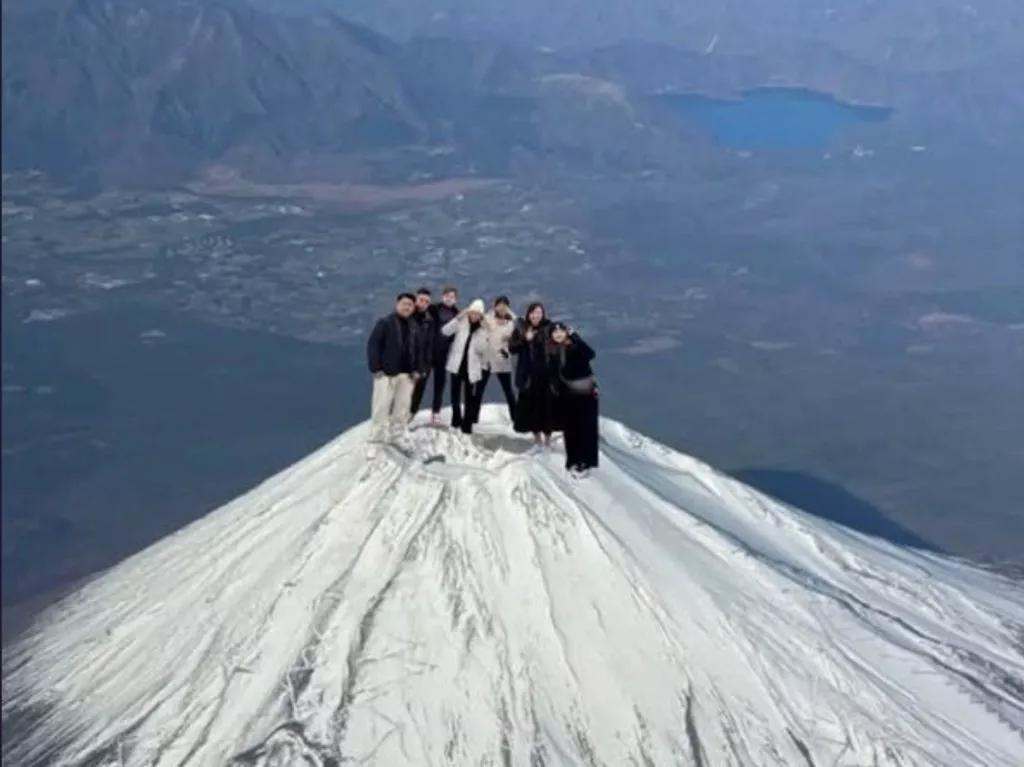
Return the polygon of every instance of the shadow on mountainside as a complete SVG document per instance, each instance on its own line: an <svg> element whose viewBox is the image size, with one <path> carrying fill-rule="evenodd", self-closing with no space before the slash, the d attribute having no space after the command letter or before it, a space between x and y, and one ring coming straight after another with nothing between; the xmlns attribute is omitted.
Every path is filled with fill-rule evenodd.
<svg viewBox="0 0 1024 767"><path fill-rule="evenodd" d="M513 436L497 434L474 434L471 440L479 447L486 450L496 451L500 450L517 455L527 454L533 448L533 440L528 436Z"/></svg>
<svg viewBox="0 0 1024 767"><path fill-rule="evenodd" d="M349 351L260 332L215 327L175 313L131 306L55 321L24 324L5 305L3 335L3 602L5 615L15 605L36 603L32 613L75 581L109 567L201 517L303 457L364 417L369 394L363 359Z"/></svg>
<svg viewBox="0 0 1024 767"><path fill-rule="evenodd" d="M946 553L909 529L890 519L879 509L853 494L841 486L799 471L767 468L746 468L730 473L737 479L760 491L817 517L838 523L852 530L886 540L895 544L937 553Z"/></svg>

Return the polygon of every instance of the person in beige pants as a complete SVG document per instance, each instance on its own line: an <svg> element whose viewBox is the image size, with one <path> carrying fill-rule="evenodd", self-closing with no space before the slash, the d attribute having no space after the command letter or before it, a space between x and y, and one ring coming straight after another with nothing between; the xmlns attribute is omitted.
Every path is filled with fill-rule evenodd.
<svg viewBox="0 0 1024 767"><path fill-rule="evenodd" d="M397 297L395 311L377 321L368 339L367 348L368 367L373 377L371 404L371 442L385 441L398 435L408 426L411 400L416 380L425 373L429 361L424 359L424 344L420 341L418 324L411 318L415 305L415 297L409 293L402 293Z"/></svg>
<svg viewBox="0 0 1024 767"><path fill-rule="evenodd" d="M371 442L383 442L396 436L404 430L408 424L412 395L416 380L412 375L406 374L390 376L379 373L374 376L371 400Z"/></svg>

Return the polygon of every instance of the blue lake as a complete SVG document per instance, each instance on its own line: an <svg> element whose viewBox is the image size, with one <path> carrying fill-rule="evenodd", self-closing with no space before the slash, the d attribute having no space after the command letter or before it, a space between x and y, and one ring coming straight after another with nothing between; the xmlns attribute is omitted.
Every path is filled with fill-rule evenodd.
<svg viewBox="0 0 1024 767"><path fill-rule="evenodd" d="M893 111L887 108L853 105L835 99L827 95L803 89L783 88L760 88L744 92L737 100L718 99L692 94L660 94L655 97L656 102L669 107L710 133L718 144L737 150L824 150L844 128L860 124L887 121Z"/></svg>

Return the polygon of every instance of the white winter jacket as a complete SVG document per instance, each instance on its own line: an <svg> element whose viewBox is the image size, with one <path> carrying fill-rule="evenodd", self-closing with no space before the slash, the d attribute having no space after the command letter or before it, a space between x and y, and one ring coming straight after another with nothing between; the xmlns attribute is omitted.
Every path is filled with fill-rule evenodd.
<svg viewBox="0 0 1024 767"><path fill-rule="evenodd" d="M488 323L488 341L487 358L488 368L494 373L507 373L512 371L512 360L508 354L508 343L515 327L515 316L510 313L510 319L501 323L491 311L486 316ZM506 352L504 357L502 351Z"/></svg>
<svg viewBox="0 0 1024 767"><path fill-rule="evenodd" d="M446 363L446 371L452 374L458 374L461 365L464 349L468 353L467 370L468 378L471 383L476 383L481 380L483 371L487 368L488 350L488 336L489 324L485 315L480 328L470 337L469 321L464 317L457 316L443 326L440 332L445 336L454 336L448 355ZM467 342L471 343L470 348L466 350Z"/></svg>

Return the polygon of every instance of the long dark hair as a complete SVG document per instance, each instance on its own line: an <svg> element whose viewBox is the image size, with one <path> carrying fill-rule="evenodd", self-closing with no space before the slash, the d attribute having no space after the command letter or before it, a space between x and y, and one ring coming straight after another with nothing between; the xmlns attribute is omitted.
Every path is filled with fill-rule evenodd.
<svg viewBox="0 0 1024 767"><path fill-rule="evenodd" d="M528 305L524 318L524 324L526 328L533 327L540 327L547 318L545 307L541 302L535 301ZM537 326L533 326L530 320L530 316L534 310L539 308L542 312L542 317L540 322Z"/></svg>
<svg viewBox="0 0 1024 767"><path fill-rule="evenodd" d="M564 349L572 344L571 339L567 337L564 344L556 343L553 338L554 332L559 329L566 331L568 334L568 326L563 322L559 321L555 321L548 324L546 336L546 350L549 356L564 356Z"/></svg>

